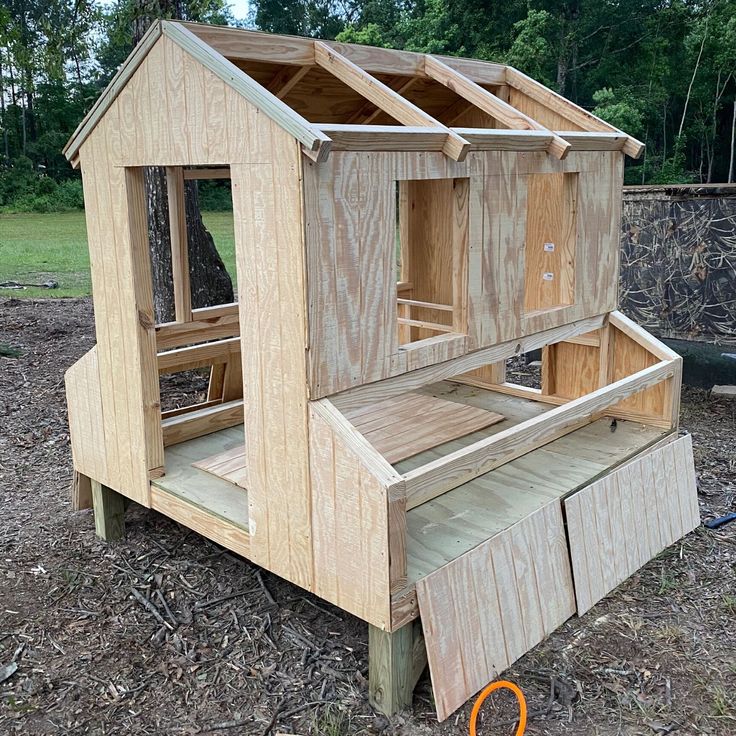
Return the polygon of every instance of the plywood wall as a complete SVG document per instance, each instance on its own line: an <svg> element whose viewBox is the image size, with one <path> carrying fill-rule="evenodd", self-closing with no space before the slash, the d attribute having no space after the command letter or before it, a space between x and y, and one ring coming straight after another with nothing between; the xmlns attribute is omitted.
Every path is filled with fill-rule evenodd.
<svg viewBox="0 0 736 736"><path fill-rule="evenodd" d="M255 192L255 211L271 222L277 211L284 227L302 237L298 163L300 156L296 142L239 95L168 38L161 37L80 149L80 161L83 176L95 312L103 427L108 449L107 479L112 487L147 506L149 474L159 473L163 462L154 324L141 167L148 166L243 164L278 168L278 197L272 180ZM262 307L274 325L279 324L279 296L273 291L270 304ZM294 274L285 274L284 292L304 297ZM305 369L299 370L299 363L289 360L287 376L304 384ZM304 325L299 328L304 354ZM278 244L268 242L268 250L277 250ZM291 321L282 329L293 334ZM264 277L273 273L274 259ZM272 146L272 136L278 139L279 146ZM241 183L247 174L241 171Z"/></svg>
<svg viewBox="0 0 736 736"><path fill-rule="evenodd" d="M247 473L251 541L249 554L254 561L305 588L312 589L313 577L306 372L306 327L304 250L301 211L301 151L296 141L269 120L261 128L259 145L271 160L265 163L231 165L244 385Z"/></svg>
<svg viewBox="0 0 736 736"><path fill-rule="evenodd" d="M422 365L610 311L616 307L622 154L618 152L573 152L562 162L541 153L471 152L463 163L452 162L440 153L370 153L334 152L324 164L305 163L305 225L308 273L309 379L311 398L327 396L346 389L396 375ZM467 332L464 338L433 337L431 346L420 345L413 349L399 346L395 297L397 228L395 182L420 179L464 179L468 181L467 262ZM553 295L559 306L540 299L525 302L525 290L534 290L526 274L531 270L542 280L542 266L527 255L530 233L527 208L540 198L533 182L541 174L560 182L565 207L575 207L575 215L561 221L558 249L560 277L565 270L564 294ZM530 218L541 243L551 209L547 206ZM436 185L436 193L453 189Z"/></svg>

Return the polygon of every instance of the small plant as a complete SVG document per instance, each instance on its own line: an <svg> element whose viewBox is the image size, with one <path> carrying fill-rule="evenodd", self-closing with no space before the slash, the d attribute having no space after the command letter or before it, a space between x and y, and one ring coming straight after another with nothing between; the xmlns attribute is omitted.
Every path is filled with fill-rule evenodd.
<svg viewBox="0 0 736 736"><path fill-rule="evenodd" d="M729 615L736 616L736 595L728 594L724 594L722 597L721 605Z"/></svg>
<svg viewBox="0 0 736 736"><path fill-rule="evenodd" d="M0 357L19 358L22 353L18 350L10 346L0 343Z"/></svg>
<svg viewBox="0 0 736 736"><path fill-rule="evenodd" d="M713 711L716 716L725 717L730 717L733 703L732 699L723 687L719 686L715 686L712 691L713 703Z"/></svg>
<svg viewBox="0 0 736 736"><path fill-rule="evenodd" d="M315 716L311 729L312 733L322 736L344 736L349 732L350 722L350 717L347 712L334 705L330 705L320 714Z"/></svg>
<svg viewBox="0 0 736 736"><path fill-rule="evenodd" d="M675 576L667 572L663 568L661 572L660 579L659 594L662 595L678 589L679 587Z"/></svg>

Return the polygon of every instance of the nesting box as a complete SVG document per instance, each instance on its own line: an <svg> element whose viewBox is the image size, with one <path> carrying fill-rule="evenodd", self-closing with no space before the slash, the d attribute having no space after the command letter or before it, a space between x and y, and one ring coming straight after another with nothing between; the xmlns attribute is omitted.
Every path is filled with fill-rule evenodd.
<svg viewBox="0 0 736 736"><path fill-rule="evenodd" d="M122 496L150 507L369 623L371 698L387 713L407 704L420 669L429 661L440 719L446 716L568 618L584 611L698 522L691 441L677 434L681 359L617 311L622 162L643 145L507 65L182 23L162 22L152 27L66 146L66 156L82 169L95 308L96 344L65 376L79 505L94 501L98 531L109 538L122 530ZM213 177L231 179L238 292L236 303L192 308L184 202L185 181ZM176 320L158 325L154 317L144 167L166 167ZM208 396L194 405L161 410L159 375L209 368ZM541 349L541 388L520 385L506 361Z"/></svg>

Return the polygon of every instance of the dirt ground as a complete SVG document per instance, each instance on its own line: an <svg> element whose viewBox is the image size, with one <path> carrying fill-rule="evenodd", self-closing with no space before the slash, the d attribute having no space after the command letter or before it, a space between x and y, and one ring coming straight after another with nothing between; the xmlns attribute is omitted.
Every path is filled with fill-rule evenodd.
<svg viewBox="0 0 736 736"><path fill-rule="evenodd" d="M367 705L367 627L358 620L237 557L155 513L133 505L128 512L126 541L109 546L95 538L91 511L72 513L68 493L71 469L63 383L63 370L94 344L91 301L87 300L5 300L0 300L0 343L20 350L20 356L0 359L0 734L300 734L392 734L420 736L467 734L470 704L440 726L434 717L429 682L425 674L416 692L412 711L388 721ZM736 522L715 532L701 528L654 560L584 617L571 620L506 673L526 693L531 716L527 734L736 734ZM702 518L733 511L736 492L735 416L733 406L713 400L705 391L685 390L681 425L694 436ZM479 736L512 734L515 710L502 696L485 706Z"/></svg>

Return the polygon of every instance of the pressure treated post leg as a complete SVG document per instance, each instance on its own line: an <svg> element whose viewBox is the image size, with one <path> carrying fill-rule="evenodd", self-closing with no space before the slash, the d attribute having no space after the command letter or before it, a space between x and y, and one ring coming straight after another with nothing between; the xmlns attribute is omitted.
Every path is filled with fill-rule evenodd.
<svg viewBox="0 0 736 736"><path fill-rule="evenodd" d="M99 482L91 480L96 535L109 542L120 540L124 535L124 525L125 497Z"/></svg>
<svg viewBox="0 0 736 736"><path fill-rule="evenodd" d="M374 708L387 715L392 715L411 705L414 686L416 681L414 675L414 643L413 624L410 623L390 634L369 624L369 699Z"/></svg>

